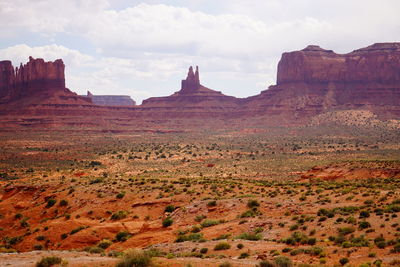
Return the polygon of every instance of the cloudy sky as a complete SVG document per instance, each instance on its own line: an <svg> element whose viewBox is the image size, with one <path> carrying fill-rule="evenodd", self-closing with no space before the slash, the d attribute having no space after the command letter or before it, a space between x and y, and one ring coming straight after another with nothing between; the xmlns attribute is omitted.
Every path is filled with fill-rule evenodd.
<svg viewBox="0 0 400 267"><path fill-rule="evenodd" d="M257 94L275 82L276 67L282 52L302 49L312 43L341 54L378 42L389 42L400 41L400 0L394 0L171 0L167 1L147 0L0 0L0 60L11 59L15 65L27 61L29 55L47 60L63 59L66 65L66 84L72 90L81 94L89 90L95 94L120 94L129 95L138 102L151 96L168 95L180 89L180 80L184 78L189 65L199 65L202 84L229 95L244 97Z"/></svg>

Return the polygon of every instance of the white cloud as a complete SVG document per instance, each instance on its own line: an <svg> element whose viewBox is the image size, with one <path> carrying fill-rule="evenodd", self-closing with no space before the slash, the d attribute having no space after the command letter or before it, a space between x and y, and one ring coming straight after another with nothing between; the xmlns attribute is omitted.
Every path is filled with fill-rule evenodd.
<svg viewBox="0 0 400 267"><path fill-rule="evenodd" d="M93 60L93 57L83 54L76 50L70 49L63 46L54 44L50 45L35 47L31 47L25 44L21 44L8 47L0 50L0 58L11 60L16 67L21 63L26 63L30 55L34 58L42 58L47 61L53 61L60 58L63 59L64 63L69 66L72 67L88 64L89 62Z"/></svg>

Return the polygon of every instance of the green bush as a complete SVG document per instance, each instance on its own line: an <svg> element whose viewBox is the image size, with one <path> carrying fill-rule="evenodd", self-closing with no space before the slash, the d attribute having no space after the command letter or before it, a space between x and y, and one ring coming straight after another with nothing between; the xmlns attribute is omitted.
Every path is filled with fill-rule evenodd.
<svg viewBox="0 0 400 267"><path fill-rule="evenodd" d="M349 261L349 259L347 258L341 258L339 261L340 264L343 265L347 264Z"/></svg>
<svg viewBox="0 0 400 267"><path fill-rule="evenodd" d="M116 197L116 198L121 199L125 196L125 192L121 192L117 194Z"/></svg>
<svg viewBox="0 0 400 267"><path fill-rule="evenodd" d="M259 232L258 234L254 233L243 233L238 236L235 238L240 239L253 241L257 241L262 239L263 238L261 234Z"/></svg>
<svg viewBox="0 0 400 267"><path fill-rule="evenodd" d="M249 257L250 255L248 253L244 252L240 254L239 259L244 259Z"/></svg>
<svg viewBox="0 0 400 267"><path fill-rule="evenodd" d="M252 209L260 206L259 202L257 200L251 199L253 200L248 200L247 205L248 208Z"/></svg>
<svg viewBox="0 0 400 267"><path fill-rule="evenodd" d="M40 260L40 261L36 263L36 267L49 267L57 264L61 264L62 260L60 257L45 257Z"/></svg>
<svg viewBox="0 0 400 267"><path fill-rule="evenodd" d="M213 225L217 225L221 222L219 220L205 219L201 224L201 225L203 228L208 227L215 226Z"/></svg>
<svg viewBox="0 0 400 267"><path fill-rule="evenodd" d="M208 252L208 248L201 248L200 251L200 253L205 254Z"/></svg>
<svg viewBox="0 0 400 267"><path fill-rule="evenodd" d="M128 216L128 212L126 211L125 211L122 210L118 211L112 214L111 219L114 220L120 220L126 218Z"/></svg>
<svg viewBox="0 0 400 267"><path fill-rule="evenodd" d="M151 266L152 260L151 256L147 253L143 251L139 250L131 249L124 253L124 255L120 262L115 266L118 267L146 267Z"/></svg>
<svg viewBox="0 0 400 267"><path fill-rule="evenodd" d="M116 235L115 239L120 242L123 242L127 240L131 237L131 234L130 233L125 231L120 231L122 232L118 232Z"/></svg>
<svg viewBox="0 0 400 267"><path fill-rule="evenodd" d="M68 206L68 201L63 199L63 200L60 201L59 205L62 206Z"/></svg>
<svg viewBox="0 0 400 267"><path fill-rule="evenodd" d="M87 226L80 226L76 228L75 227L72 231L71 229L70 235L72 235L82 230L87 228Z"/></svg>
<svg viewBox="0 0 400 267"><path fill-rule="evenodd" d="M192 233L188 235L179 235L175 241L179 243L179 242L192 241L200 241L203 237L204 236L200 233Z"/></svg>
<svg viewBox="0 0 400 267"><path fill-rule="evenodd" d="M219 250L226 250L231 248L230 244L226 242L221 242L217 244L216 244L214 248L214 250L218 251Z"/></svg>
<svg viewBox="0 0 400 267"><path fill-rule="evenodd" d="M274 258L274 262L277 267L292 267L293 265L292 261L287 257L283 256L279 256Z"/></svg>
<svg viewBox="0 0 400 267"><path fill-rule="evenodd" d="M354 232L356 230L352 227L341 227L343 228L338 228L338 232L343 235L347 235Z"/></svg>
<svg viewBox="0 0 400 267"><path fill-rule="evenodd" d="M55 199L51 198L49 199L48 199L47 203L46 208L50 208L50 207L54 206L57 201Z"/></svg>
<svg viewBox="0 0 400 267"><path fill-rule="evenodd" d="M162 221L162 226L165 227L171 226L173 223L173 222L172 218L168 217Z"/></svg>
<svg viewBox="0 0 400 267"><path fill-rule="evenodd" d="M104 249L100 247L90 247L86 250L90 253L93 254L99 254L104 252Z"/></svg>
<svg viewBox="0 0 400 267"><path fill-rule="evenodd" d="M165 212L173 212L175 209L176 208L172 205L168 205L167 207L166 205Z"/></svg>
<svg viewBox="0 0 400 267"><path fill-rule="evenodd" d="M111 241L107 239L104 239L98 243L97 246L103 249L107 249L111 244L112 246L112 241Z"/></svg>
<svg viewBox="0 0 400 267"><path fill-rule="evenodd" d="M207 205L209 207L215 207L217 204L216 200L212 200L208 202Z"/></svg>

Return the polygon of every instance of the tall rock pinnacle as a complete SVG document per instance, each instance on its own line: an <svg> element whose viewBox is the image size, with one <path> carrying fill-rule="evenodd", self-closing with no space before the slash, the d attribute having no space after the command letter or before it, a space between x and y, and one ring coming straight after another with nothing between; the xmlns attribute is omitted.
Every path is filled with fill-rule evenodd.
<svg viewBox="0 0 400 267"><path fill-rule="evenodd" d="M195 91L199 89L201 85L200 84L199 73L198 66L196 66L196 70L194 74L193 69L193 68L194 67L190 66L187 77L185 80L182 80L181 87L181 92L191 92Z"/></svg>

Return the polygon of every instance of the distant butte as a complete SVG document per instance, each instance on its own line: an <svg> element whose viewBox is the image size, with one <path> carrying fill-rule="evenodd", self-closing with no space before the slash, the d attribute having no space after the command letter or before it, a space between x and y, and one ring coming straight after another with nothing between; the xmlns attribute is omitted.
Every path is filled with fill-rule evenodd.
<svg viewBox="0 0 400 267"><path fill-rule="evenodd" d="M206 87L200 84L200 78L199 69L196 65L196 70L197 71L193 72L193 68L194 67L190 66L186 79L182 80L181 85L181 90L175 93L170 96L164 97L153 97L143 101L142 106L145 107L178 107L194 105L203 105L204 107L216 105L221 106L229 106L231 107L237 105L237 99L231 96L227 96L218 91L213 90Z"/></svg>

